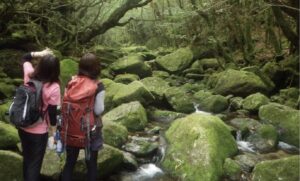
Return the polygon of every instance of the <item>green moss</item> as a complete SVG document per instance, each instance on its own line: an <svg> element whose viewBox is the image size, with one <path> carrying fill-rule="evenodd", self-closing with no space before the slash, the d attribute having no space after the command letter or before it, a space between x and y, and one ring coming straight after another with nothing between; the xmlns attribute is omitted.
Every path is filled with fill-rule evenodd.
<svg viewBox="0 0 300 181"><path fill-rule="evenodd" d="M173 73L181 71L188 67L189 67L192 62L193 58L193 52L188 48L181 48L172 53L161 57L158 57L156 61L159 66L160 67L165 70Z"/></svg>
<svg viewBox="0 0 300 181"><path fill-rule="evenodd" d="M113 101L116 105L120 105L120 104L129 102L134 101L138 101L142 103L144 105L151 102L154 98L150 91L144 86L142 82L138 81L135 81L126 86L122 89L119 89L115 94L113 97ZM127 91L124 91L125 90Z"/></svg>
<svg viewBox="0 0 300 181"><path fill-rule="evenodd" d="M104 79L102 80L103 82L106 90L105 93L105 102L104 100L105 106L105 112L111 111L110 110L114 107L118 105L113 101L114 96L118 93L117 92L125 90L126 85L124 84L119 83L115 83L109 79Z"/></svg>
<svg viewBox="0 0 300 181"><path fill-rule="evenodd" d="M148 116L151 121L168 122L172 121L178 118L184 117L185 115L186 114L171 111L165 110L153 109L155 110L151 109L153 110L148 110L147 113Z"/></svg>
<svg viewBox="0 0 300 181"><path fill-rule="evenodd" d="M217 94L226 95L232 94L235 96L239 96L244 97L257 92L268 93L271 89L271 87L269 87L262 81L260 77L251 72L234 70L233 69L229 69L223 72L222 72L217 75L217 80L214 76L214 81L210 81L215 84L214 86L214 90Z"/></svg>
<svg viewBox="0 0 300 181"><path fill-rule="evenodd" d="M166 133L166 137L170 145L167 150L166 156L162 165L174 175L179 176L184 180L199 180L208 181L219 180L219 179L223 172L223 163L226 158L234 155L237 151L237 146L234 139L226 125L218 118L214 116L210 116L199 114L193 114L186 117L175 120L167 131Z"/></svg>
<svg viewBox="0 0 300 181"><path fill-rule="evenodd" d="M134 54L127 57L120 59L116 62L115 62L110 66L113 71L120 74L121 73L127 73L136 74L140 77L146 77L152 75L151 68L143 62L143 56Z"/></svg>
<svg viewBox="0 0 300 181"><path fill-rule="evenodd" d="M119 83L128 84L136 80L139 80L139 76L134 74L119 74L121 75L117 75L114 80L114 81Z"/></svg>
<svg viewBox="0 0 300 181"><path fill-rule="evenodd" d="M192 94L188 92L181 88L175 87L171 87L165 91L165 96L168 102L172 107L175 111L183 113L191 113L195 111L193 103L194 102L194 98Z"/></svg>
<svg viewBox="0 0 300 181"><path fill-rule="evenodd" d="M119 124L114 123L114 122L107 121L103 123L105 124L104 125L102 129L103 138L105 143L112 146L120 148L127 140L128 135L128 131L127 131L126 127L123 126Z"/></svg>
<svg viewBox="0 0 300 181"><path fill-rule="evenodd" d="M286 106L274 103L271 103L260 107L259 112L259 117L260 119L271 123L272 124L277 128L281 130L281 133L278 139L293 145L299 146L300 118L299 111Z"/></svg>
<svg viewBox="0 0 300 181"><path fill-rule="evenodd" d="M20 142L17 130L16 128L9 124L3 123L5 122L0 121L0 149L4 149L17 147L16 146L18 142Z"/></svg>
<svg viewBox="0 0 300 181"><path fill-rule="evenodd" d="M298 155L297 156L293 156L281 159L275 160L265 161L258 163L255 167L253 171L252 178L253 181L271 181L275 180L288 181L296 181L300 180L299 173L299 167L300 159Z"/></svg>
<svg viewBox="0 0 300 181"><path fill-rule="evenodd" d="M147 90L151 92L152 96L153 94L157 100L162 100L165 92L166 92L169 87L169 83L160 78L156 77L148 77L143 79L142 78L141 82L146 88Z"/></svg>
<svg viewBox="0 0 300 181"><path fill-rule="evenodd" d="M67 83L71 78L73 76L77 74L78 72L78 63L75 61L71 59L65 59L61 61L60 62L60 67L61 71L60 76L61 83L61 87L64 91L64 89Z"/></svg>
<svg viewBox="0 0 300 181"><path fill-rule="evenodd" d="M0 171L1 169L0 176L1 180L6 181L21 181L23 180L22 165L22 156L16 153L9 151L0 150L0 161L1 159L0 166Z"/></svg>
<svg viewBox="0 0 300 181"><path fill-rule="evenodd" d="M8 114L9 108L12 102L10 101L6 102L5 104L1 104L0 107L0 121L2 121L8 123L9 123L9 118L7 114L6 116L7 112Z"/></svg>
<svg viewBox="0 0 300 181"><path fill-rule="evenodd" d="M135 101L129 103L123 104L115 108L103 116L103 120L104 122L109 121L111 121L119 123L126 127L129 131L133 131L142 130L145 128L147 122L147 118L146 113L144 108L139 102Z"/></svg>
<svg viewBox="0 0 300 181"><path fill-rule="evenodd" d="M225 176L234 177L238 177L241 173L242 169L241 171L241 168L238 163L237 163L233 160L229 158L228 158L224 160L226 161L225 162L223 166L224 170L224 174Z"/></svg>
<svg viewBox="0 0 300 181"><path fill-rule="evenodd" d="M0 99L3 99L12 97L14 93L16 87L14 85L5 83L6 82L0 82Z"/></svg>
<svg viewBox="0 0 300 181"><path fill-rule="evenodd" d="M256 94L252 94L247 97L243 100L243 108L250 111L258 111L259 107L263 105L265 105L269 103L269 98L268 98L264 95L260 93L254 93Z"/></svg>

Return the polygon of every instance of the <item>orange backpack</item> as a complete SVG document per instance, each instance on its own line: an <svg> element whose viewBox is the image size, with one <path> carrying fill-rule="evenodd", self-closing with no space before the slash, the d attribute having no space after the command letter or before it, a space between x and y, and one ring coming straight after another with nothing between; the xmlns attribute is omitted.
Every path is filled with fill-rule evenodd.
<svg viewBox="0 0 300 181"><path fill-rule="evenodd" d="M94 106L97 87L99 82L88 78L84 76L74 76L68 84L65 91L62 103L62 124L61 135L62 141L64 145L82 148L90 147L90 132L91 128L95 125Z"/></svg>

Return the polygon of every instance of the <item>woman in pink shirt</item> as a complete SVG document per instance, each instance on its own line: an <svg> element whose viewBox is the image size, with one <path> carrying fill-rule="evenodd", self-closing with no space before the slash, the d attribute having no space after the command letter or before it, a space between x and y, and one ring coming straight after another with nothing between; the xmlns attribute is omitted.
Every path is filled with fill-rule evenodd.
<svg viewBox="0 0 300 181"><path fill-rule="evenodd" d="M32 126L24 128L20 128L18 131L21 141L22 146L23 162L23 173L24 181L40 181L40 172L42 164L43 159L45 152L48 139L48 130L52 134L56 128L56 114L57 106L60 105L60 87L59 82L60 66L59 62L57 58L53 56L51 50L47 49L40 52L33 52L25 54L22 58L24 75L24 85L31 79L35 79L39 80L43 82L42 95L43 104L42 109L45 114L42 122L38 122ZM41 58L38 64L34 70L31 61L34 58Z"/></svg>

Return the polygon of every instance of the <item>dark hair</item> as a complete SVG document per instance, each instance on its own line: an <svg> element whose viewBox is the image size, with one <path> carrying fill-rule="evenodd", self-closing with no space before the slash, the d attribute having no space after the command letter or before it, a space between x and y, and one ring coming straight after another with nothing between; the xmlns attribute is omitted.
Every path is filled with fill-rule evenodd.
<svg viewBox="0 0 300 181"><path fill-rule="evenodd" d="M48 82L52 83L55 82L59 82L60 69L60 65L58 59L52 55L47 55L43 57L42 57L34 71L31 77L32 78L39 80L43 82Z"/></svg>
<svg viewBox="0 0 300 181"><path fill-rule="evenodd" d="M80 60L79 65L78 75L83 75L88 77L92 79L97 79L99 75L101 70L100 69L100 62L96 56L97 55L95 55L91 53L86 53L88 54L83 55Z"/></svg>

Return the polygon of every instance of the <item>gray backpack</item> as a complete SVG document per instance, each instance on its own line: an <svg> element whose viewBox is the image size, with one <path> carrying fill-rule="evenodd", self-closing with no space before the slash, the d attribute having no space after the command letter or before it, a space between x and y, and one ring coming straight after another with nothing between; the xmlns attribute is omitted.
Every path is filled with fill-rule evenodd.
<svg viewBox="0 0 300 181"><path fill-rule="evenodd" d="M17 88L16 91L14 99L9 109L9 114L10 122L17 127L29 127L33 125L40 120L42 120L43 115L42 106L43 105L42 100L42 89L43 83L40 81L31 79L26 85L22 85Z"/></svg>

